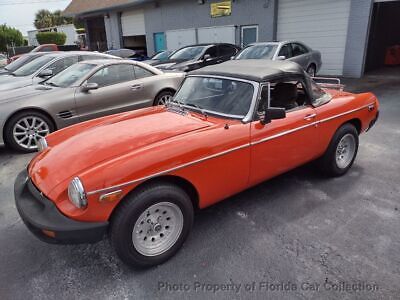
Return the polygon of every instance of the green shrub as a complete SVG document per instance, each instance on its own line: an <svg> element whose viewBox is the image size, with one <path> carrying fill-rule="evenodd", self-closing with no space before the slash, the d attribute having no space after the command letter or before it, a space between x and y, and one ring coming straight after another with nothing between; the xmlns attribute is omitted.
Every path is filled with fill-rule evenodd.
<svg viewBox="0 0 400 300"><path fill-rule="evenodd" d="M36 38L39 44L49 44L64 45L67 37L65 33L59 32L39 32L38 34L37 32Z"/></svg>

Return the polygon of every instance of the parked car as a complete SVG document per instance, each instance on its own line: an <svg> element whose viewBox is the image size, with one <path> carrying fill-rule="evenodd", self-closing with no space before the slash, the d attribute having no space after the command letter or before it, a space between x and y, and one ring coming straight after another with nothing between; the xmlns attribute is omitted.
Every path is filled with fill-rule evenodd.
<svg viewBox="0 0 400 300"><path fill-rule="evenodd" d="M107 54L116 56L121 58L134 60L137 61L144 61L149 59L143 52L143 51L127 49L116 49L114 50L109 50L105 52Z"/></svg>
<svg viewBox="0 0 400 300"><path fill-rule="evenodd" d="M7 65L3 68L0 68L0 76L9 74L15 71L19 68L35 59L47 54L46 52L39 52L35 53L28 53L21 56L21 57Z"/></svg>
<svg viewBox="0 0 400 300"><path fill-rule="evenodd" d="M67 45L59 46L55 44L43 44L36 47L27 53L31 53L48 52L67 51L70 51L79 50L77 46L75 45ZM16 60L26 53L20 53L9 58L8 63L10 63Z"/></svg>
<svg viewBox="0 0 400 300"><path fill-rule="evenodd" d="M281 60L289 60L299 64L309 73L311 77L314 77L320 69L322 65L321 56L320 52L312 49L301 42L295 41L285 41L281 42L273 42L255 43L251 44L238 53L235 59L241 60L242 59L258 59Z"/></svg>
<svg viewBox="0 0 400 300"><path fill-rule="evenodd" d="M357 154L359 134L371 128L378 118L379 102L372 93L353 94L334 89L323 89L312 80L297 63L287 62L244 60L231 61L189 73L173 100L166 106L153 107L93 120L61 130L40 141L41 152L17 178L15 184L16 207L28 228L40 239L52 243L68 243L97 242L108 232L117 253L123 261L132 266L146 267L162 263L178 252L191 229L195 210L204 208L245 189L318 158L323 171L333 176L344 175L352 165Z"/></svg>
<svg viewBox="0 0 400 300"><path fill-rule="evenodd" d="M228 60L233 56L237 54L240 49L236 45L220 43L221 44L202 44L183 47L175 52L165 61L154 63L153 66L163 70L175 70L187 72L195 70L209 65L218 64Z"/></svg>
<svg viewBox="0 0 400 300"><path fill-rule="evenodd" d="M155 105L164 104L170 100L180 85L184 77L184 73L166 74L155 68L138 62L118 60L92 60L78 63L40 84L6 92L0 93L0 144L4 141L6 145L20 151L29 152L37 150L37 140L56 130L80 122L107 115Z"/></svg>
<svg viewBox="0 0 400 300"><path fill-rule="evenodd" d="M173 51L168 50L164 50L157 53L148 60L142 61L145 63L150 64L148 65L153 65L157 63L167 61L169 57L169 56L173 54Z"/></svg>
<svg viewBox="0 0 400 300"><path fill-rule="evenodd" d="M81 51L72 51L70 52L64 52L50 53L34 60L22 66L13 72L6 75L0 76L0 92L3 91L12 90L27 86L36 84L59 73L68 67L78 62L78 61L104 58L113 59L117 59L117 57L105 54Z"/></svg>
<svg viewBox="0 0 400 300"><path fill-rule="evenodd" d="M3 67L7 65L8 61L7 56L3 54L0 53L0 67Z"/></svg>

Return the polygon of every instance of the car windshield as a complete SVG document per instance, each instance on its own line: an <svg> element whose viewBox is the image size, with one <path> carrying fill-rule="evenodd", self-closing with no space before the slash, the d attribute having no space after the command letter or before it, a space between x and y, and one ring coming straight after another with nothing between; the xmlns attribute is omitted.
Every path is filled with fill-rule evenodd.
<svg viewBox="0 0 400 300"><path fill-rule="evenodd" d="M37 56L35 55L24 55L9 64L5 67L5 69L11 72L13 72L19 68L23 65L37 58Z"/></svg>
<svg viewBox="0 0 400 300"><path fill-rule="evenodd" d="M272 59L275 53L277 46L275 45L254 45L248 47L244 49L237 55L236 59Z"/></svg>
<svg viewBox="0 0 400 300"><path fill-rule="evenodd" d="M69 87L88 74L92 70L97 66L94 64L84 63L80 63L82 64L75 64L66 69L53 77L50 79L44 82L44 84L53 86L62 87Z"/></svg>
<svg viewBox="0 0 400 300"><path fill-rule="evenodd" d="M49 62L54 59L54 56L48 55L44 55L26 64L19 68L14 72L13 71L13 75L18 76L25 76L32 75L32 74L40 69Z"/></svg>
<svg viewBox="0 0 400 300"><path fill-rule="evenodd" d="M168 58L170 59L185 60L192 60L200 58L201 55L206 47L207 46L192 46L194 47L189 47L183 48L177 51L172 55Z"/></svg>
<svg viewBox="0 0 400 300"><path fill-rule="evenodd" d="M204 113L213 113L230 117L238 118L242 118L246 116L250 108L254 92L254 88L252 84L232 79L224 79L209 77L188 77L184 82L182 86L175 96L172 102Z"/></svg>
<svg viewBox="0 0 400 300"><path fill-rule="evenodd" d="M159 60L166 60L171 53L170 51L163 51L161 52L156 54L150 59Z"/></svg>

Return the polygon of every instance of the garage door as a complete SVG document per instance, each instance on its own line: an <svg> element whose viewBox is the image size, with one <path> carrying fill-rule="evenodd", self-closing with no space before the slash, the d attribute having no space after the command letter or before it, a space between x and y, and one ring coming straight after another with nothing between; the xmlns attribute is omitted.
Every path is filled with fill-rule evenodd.
<svg viewBox="0 0 400 300"><path fill-rule="evenodd" d="M184 29L180 30L174 30L166 31L166 38L167 46L168 50L176 50L182 47L189 45L196 44L196 33L195 29Z"/></svg>
<svg viewBox="0 0 400 300"><path fill-rule="evenodd" d="M145 35L145 27L144 14L143 10L134 10L130 11L126 11L121 14L121 19L122 35L125 36L130 36Z"/></svg>
<svg viewBox="0 0 400 300"><path fill-rule="evenodd" d="M218 43L218 42L235 44L235 36L236 30L235 26L231 25L233 26L228 26L208 27L198 28L198 42L201 43Z"/></svg>
<svg viewBox="0 0 400 300"><path fill-rule="evenodd" d="M312 48L321 51L323 64L320 74L329 75L342 75L348 25L350 6L350 0L304 0L300 1L296 0L280 0L278 10L278 19L277 36L278 40L298 40L303 42Z"/></svg>

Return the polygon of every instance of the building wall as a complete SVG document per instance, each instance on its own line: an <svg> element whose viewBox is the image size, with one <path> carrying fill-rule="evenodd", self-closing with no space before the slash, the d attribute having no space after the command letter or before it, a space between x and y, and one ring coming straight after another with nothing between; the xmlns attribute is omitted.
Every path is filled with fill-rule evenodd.
<svg viewBox="0 0 400 300"><path fill-rule="evenodd" d="M359 77L363 76L365 63L370 23L370 18L372 10L373 0L351 0L350 15L347 35L346 48L344 62L343 75L349 77Z"/></svg>
<svg viewBox="0 0 400 300"><path fill-rule="evenodd" d="M122 47L121 28L120 17L120 13L116 12L111 12L106 16L104 18L105 27L107 39L107 46L109 50L112 49L118 49Z"/></svg>
<svg viewBox="0 0 400 300"><path fill-rule="evenodd" d="M273 39L276 31L274 19L275 13L275 0L241 0L232 2L232 15L223 17L213 18L210 15L210 3L219 1L205 1L205 4L201 5L195 0L190 1L184 0L175 1L167 0L165 1L159 1L157 6L153 5L145 10L145 17L147 48L150 55L154 53L154 45L153 34L157 32L163 32L170 30L194 28L215 26L232 25L242 26L243 25L259 25L259 30L258 35L259 41L268 41ZM236 40L239 45L240 42L240 26L236 31Z"/></svg>

